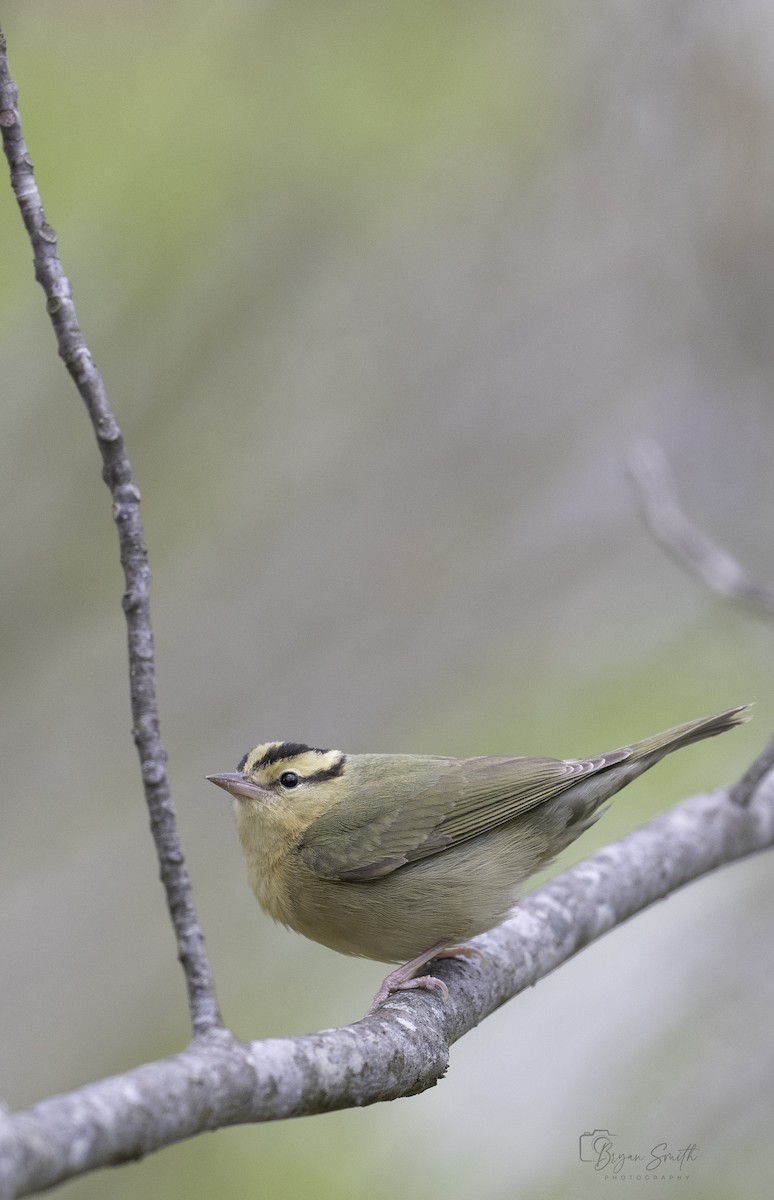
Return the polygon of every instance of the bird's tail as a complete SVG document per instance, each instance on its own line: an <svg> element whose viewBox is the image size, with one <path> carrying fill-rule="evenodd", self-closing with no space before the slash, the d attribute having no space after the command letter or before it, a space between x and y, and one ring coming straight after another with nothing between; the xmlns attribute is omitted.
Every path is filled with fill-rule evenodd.
<svg viewBox="0 0 774 1200"><path fill-rule="evenodd" d="M654 755L659 758L666 754L695 742L720 734L750 719L751 704L744 704L710 717L699 718L682 724L632 744L630 748L630 758L641 759Z"/></svg>

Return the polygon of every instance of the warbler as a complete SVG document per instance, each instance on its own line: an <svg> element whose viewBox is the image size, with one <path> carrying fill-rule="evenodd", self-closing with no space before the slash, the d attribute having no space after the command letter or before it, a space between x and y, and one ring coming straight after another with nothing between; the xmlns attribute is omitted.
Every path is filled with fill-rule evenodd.
<svg viewBox="0 0 774 1200"><path fill-rule="evenodd" d="M401 754L351 754L285 741L262 742L243 757L236 772L208 775L207 779L231 794L250 885L263 909L275 920L341 953L404 964L385 978L369 1011L374 1011L392 991L409 988L447 989L441 980L420 973L429 960L440 957L481 955L465 942L504 920L526 881L597 820L602 803L675 749L724 732L749 718L749 704L710 717L696 719L627 746L586 759L511 757L458 758Z"/></svg>

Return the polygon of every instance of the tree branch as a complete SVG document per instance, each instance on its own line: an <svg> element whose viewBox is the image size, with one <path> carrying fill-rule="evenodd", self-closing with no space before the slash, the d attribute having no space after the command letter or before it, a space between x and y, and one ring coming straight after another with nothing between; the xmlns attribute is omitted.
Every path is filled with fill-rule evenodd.
<svg viewBox="0 0 774 1200"><path fill-rule="evenodd" d="M449 1047L506 1001L537 982L589 944L650 905L718 867L774 845L774 773L765 755L766 771L746 804L736 804L729 788L691 798L614 845L604 849L522 900L510 920L474 941L487 958L483 969L448 959L433 965L450 990L447 1003L430 991L393 994L378 1013L349 1026L300 1037L244 1043L218 1028L196 1038L183 1053L42 1101L26 1111L0 1116L0 1197L22 1196L93 1169L133 1159L203 1131L228 1125L314 1114L416 1094L436 1084L447 1070Z"/></svg>
<svg viewBox="0 0 774 1200"><path fill-rule="evenodd" d="M679 506L675 484L663 451L655 441L644 439L633 447L627 462L630 477L637 491L645 519L656 540L686 566L698 574L711 589L722 596L741 603L761 617L768 618L774 614L774 586L765 585L755 580L729 555L686 518ZM736 804L747 804L761 780L774 766L774 739L729 794Z"/></svg>
<svg viewBox="0 0 774 1200"><path fill-rule="evenodd" d="M140 759L143 785L163 883L185 977L194 1034L200 1034L222 1023L215 996L213 979L193 901L189 878L180 846L166 773L166 754L160 739L156 695L154 649L149 604L149 571L143 526L139 509L140 496L120 430L108 400L104 384L79 328L70 285L57 252L57 235L46 220L20 121L17 89L8 69L6 41L0 28L0 124L3 146L10 167L11 183L33 248L36 278L42 286L60 354L86 406L103 460L103 477L111 493L125 583L122 602L127 628L133 736Z"/></svg>
<svg viewBox="0 0 774 1200"><path fill-rule="evenodd" d="M656 442L643 440L634 447L628 458L629 475L636 488L645 519L655 539L685 566L699 576L717 594L743 604L758 616L770 619L774 614L774 586L762 584L751 577L734 558L716 544L685 516L678 503L675 485L664 454Z"/></svg>

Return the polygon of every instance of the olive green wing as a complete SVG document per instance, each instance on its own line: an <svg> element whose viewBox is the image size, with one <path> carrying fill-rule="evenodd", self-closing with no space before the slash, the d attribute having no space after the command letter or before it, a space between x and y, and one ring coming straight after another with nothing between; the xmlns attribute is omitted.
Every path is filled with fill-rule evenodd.
<svg viewBox="0 0 774 1200"><path fill-rule="evenodd" d="M434 855L449 847L485 833L516 818L600 770L630 756L629 747L592 759L576 761L531 758L415 759L404 774L385 763L383 777L371 777L355 796L348 796L345 804L336 805L310 824L297 848L304 864L321 878L361 882L380 878L409 863Z"/></svg>

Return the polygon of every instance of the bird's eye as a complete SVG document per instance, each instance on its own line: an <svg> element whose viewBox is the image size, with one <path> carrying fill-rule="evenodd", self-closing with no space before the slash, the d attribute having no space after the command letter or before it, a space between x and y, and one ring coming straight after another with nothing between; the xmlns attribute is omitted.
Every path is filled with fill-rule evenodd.
<svg viewBox="0 0 774 1200"><path fill-rule="evenodd" d="M292 771L285 771L280 776L279 781L283 787L291 789L296 787L300 781L297 773Z"/></svg>

